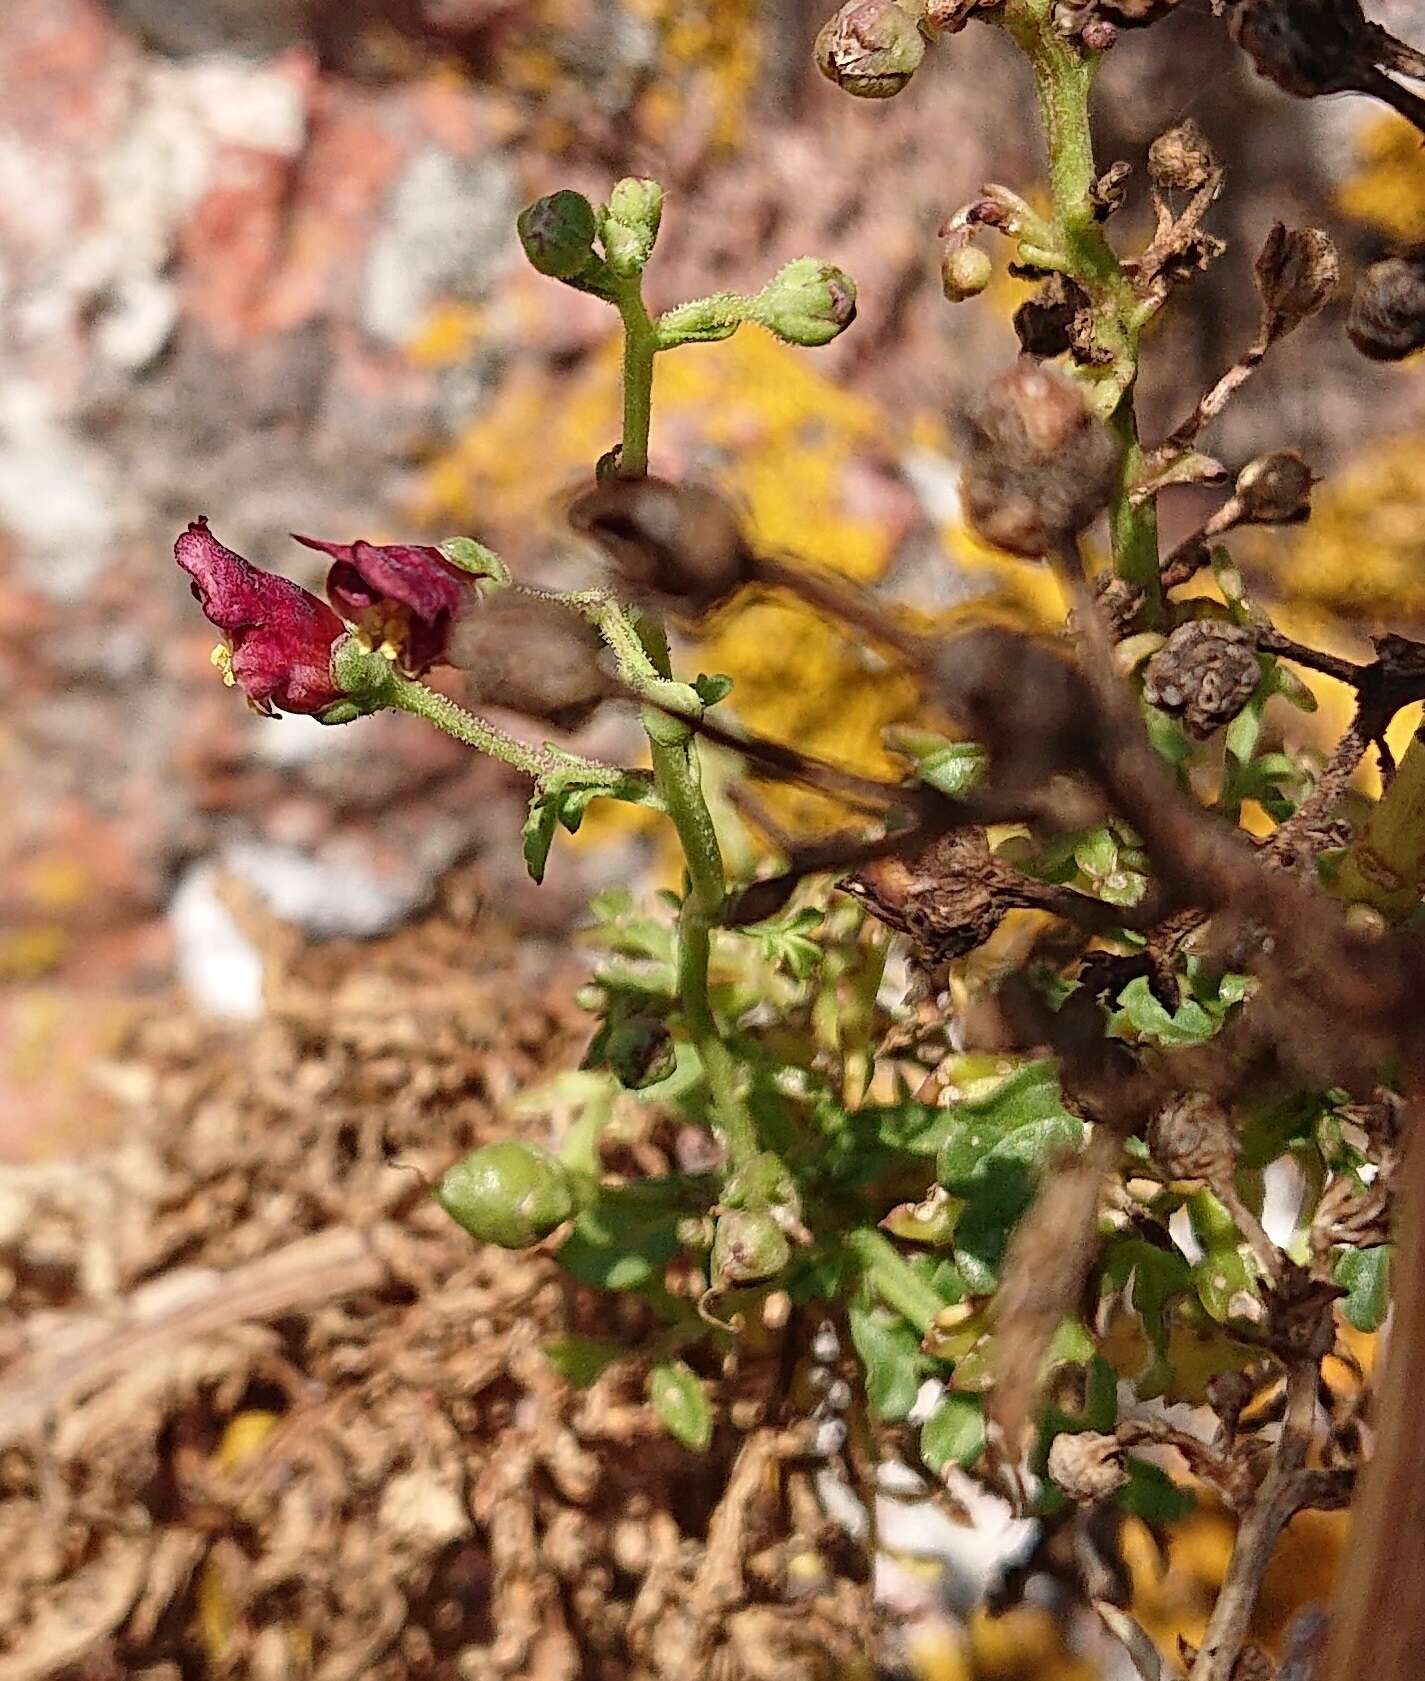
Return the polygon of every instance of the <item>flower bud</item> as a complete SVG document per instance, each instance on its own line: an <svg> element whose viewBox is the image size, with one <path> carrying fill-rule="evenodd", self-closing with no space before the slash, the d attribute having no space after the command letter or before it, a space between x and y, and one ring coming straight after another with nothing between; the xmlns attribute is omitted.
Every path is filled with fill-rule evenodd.
<svg viewBox="0 0 1425 1681"><path fill-rule="evenodd" d="M1083 1504L1092 1504L1109 1498L1128 1483L1128 1475L1122 1463L1122 1447L1114 1436L1093 1432L1071 1433L1062 1432L1054 1437L1046 1462L1048 1475L1070 1499Z"/></svg>
<svg viewBox="0 0 1425 1681"><path fill-rule="evenodd" d="M712 1273L715 1284L724 1287L759 1283L776 1276L787 1266L791 1255L790 1242L772 1215L764 1211L734 1209L720 1215L717 1220L712 1252Z"/></svg>
<svg viewBox="0 0 1425 1681"><path fill-rule="evenodd" d="M1181 719L1187 734L1202 741L1237 717L1262 680L1252 635L1242 626L1211 620L1195 620L1178 627L1145 667L1143 690L1145 701Z"/></svg>
<svg viewBox="0 0 1425 1681"><path fill-rule="evenodd" d="M1376 361L1399 361L1425 346L1425 248L1419 248L1383 259L1365 270L1355 284L1346 330L1352 342L1362 354Z"/></svg>
<svg viewBox="0 0 1425 1681"><path fill-rule="evenodd" d="M666 1078L672 1073L675 1065L675 1047L666 1023L654 1016L638 1015L612 1026L602 1049L603 1062L626 1089L641 1090Z"/></svg>
<svg viewBox="0 0 1425 1681"><path fill-rule="evenodd" d="M651 256L660 226L663 190L657 181L629 177L621 180L613 186L601 224L602 243L609 266L618 276L629 277L641 273Z"/></svg>
<svg viewBox="0 0 1425 1681"><path fill-rule="evenodd" d="M945 252L941 266L941 277L945 297L952 302L964 301L983 292L992 278L993 265L988 255L976 246L967 245L949 249Z"/></svg>
<svg viewBox="0 0 1425 1681"><path fill-rule="evenodd" d="M538 199L521 212L517 220L518 235L528 260L538 272L554 278L567 280L578 276L597 261L594 244L598 229L593 206L582 194L565 189Z"/></svg>
<svg viewBox="0 0 1425 1681"><path fill-rule="evenodd" d="M805 347L822 346L838 336L854 320L856 312L856 286L850 277L836 267L809 257L790 261L759 293L749 300L749 317L786 342Z"/></svg>
<svg viewBox="0 0 1425 1681"><path fill-rule="evenodd" d="M1237 476L1233 498L1240 504L1242 522L1258 524L1295 524L1310 517L1310 492L1316 480L1308 464L1296 451L1283 450L1269 453L1248 463Z"/></svg>
<svg viewBox="0 0 1425 1681"><path fill-rule="evenodd" d="M848 0L820 31L815 44L816 61L822 74L852 96L877 99L889 98L902 90L922 61L926 42L915 20L893 0Z"/></svg>
<svg viewBox="0 0 1425 1681"><path fill-rule="evenodd" d="M1077 386L1047 367L1021 363L986 387L967 408L963 432L964 460L961 490L967 521L982 539L1013 554L1033 558L1049 554L1082 532L1106 505L1117 482L1122 447L1089 408Z"/></svg>
<svg viewBox="0 0 1425 1681"><path fill-rule="evenodd" d="M479 1241L511 1249L525 1248L545 1238L574 1211L573 1187L566 1169L545 1149L515 1140L501 1140L480 1148L448 1170L436 1190L436 1200L454 1220Z"/></svg>
<svg viewBox="0 0 1425 1681"><path fill-rule="evenodd" d="M1312 228L1288 230L1282 223L1274 224L1255 263L1256 284L1268 314L1278 318L1278 334L1317 313L1331 297L1340 278L1339 258L1333 241L1323 230Z"/></svg>
<svg viewBox="0 0 1425 1681"><path fill-rule="evenodd" d="M1148 168L1153 181L1160 189L1195 192L1205 184L1219 167L1215 153L1197 123L1190 118L1158 136L1151 144L1148 156Z"/></svg>

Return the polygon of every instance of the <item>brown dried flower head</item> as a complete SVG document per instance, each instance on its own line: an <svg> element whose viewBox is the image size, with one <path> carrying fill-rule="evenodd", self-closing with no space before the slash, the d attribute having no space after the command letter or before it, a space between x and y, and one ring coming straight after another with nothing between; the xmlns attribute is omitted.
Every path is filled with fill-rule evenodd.
<svg viewBox="0 0 1425 1681"><path fill-rule="evenodd" d="M1391 256L1368 267L1355 284L1347 324L1348 335L1359 352L1375 361L1399 361L1425 346L1425 248L1417 248Z"/></svg>
<svg viewBox="0 0 1425 1681"><path fill-rule="evenodd" d="M1190 118L1158 136L1149 148L1148 165L1151 179L1160 189L1193 192L1203 186L1220 167L1217 157L1198 124Z"/></svg>
<svg viewBox="0 0 1425 1681"><path fill-rule="evenodd" d="M1241 506L1243 523L1284 524L1303 522L1310 515L1310 495L1317 478L1303 457L1295 451L1283 450L1269 453L1251 461L1239 472L1234 489L1234 497Z"/></svg>
<svg viewBox="0 0 1425 1681"><path fill-rule="evenodd" d="M1236 1141L1228 1117L1217 1102L1205 1093L1189 1092L1171 1099L1154 1114L1148 1125L1146 1141L1152 1158L1170 1181L1200 1181L1212 1186L1230 1180L1236 1161Z"/></svg>
<svg viewBox="0 0 1425 1681"><path fill-rule="evenodd" d="M1048 1455L1047 1468L1050 1478L1073 1501L1083 1504L1096 1503L1110 1498L1128 1482L1128 1475L1123 1465L1121 1445L1114 1436L1096 1432L1064 1433L1055 1436Z"/></svg>
<svg viewBox="0 0 1425 1681"><path fill-rule="evenodd" d="M1147 702L1180 719L1189 736L1202 740L1237 717L1256 689L1262 675L1251 634L1243 627L1212 620L1195 620L1177 628L1145 667L1143 693Z"/></svg>
<svg viewBox="0 0 1425 1681"><path fill-rule="evenodd" d="M990 383L967 408L963 430L964 464L961 489L967 521L982 539L1013 554L1034 558L1050 554L1078 536L1105 507L1118 479L1121 445L1089 408L1079 388L1051 369L1023 362Z"/></svg>
<svg viewBox="0 0 1425 1681"><path fill-rule="evenodd" d="M1255 263L1256 284L1268 315L1276 319L1276 337L1318 312L1329 300L1340 280L1339 253L1329 235L1319 228L1288 229L1279 222L1274 224Z"/></svg>

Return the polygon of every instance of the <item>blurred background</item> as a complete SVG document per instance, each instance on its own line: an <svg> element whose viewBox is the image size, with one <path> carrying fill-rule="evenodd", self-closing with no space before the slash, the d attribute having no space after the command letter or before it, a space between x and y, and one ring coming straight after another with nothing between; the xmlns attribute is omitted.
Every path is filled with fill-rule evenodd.
<svg viewBox="0 0 1425 1681"><path fill-rule="evenodd" d="M496 1115L532 1074L574 1045L566 933L591 884L659 878L657 842L628 819L596 819L536 892L518 862L523 790L501 770L397 715L337 729L250 716L210 668L211 636L170 556L174 534L201 512L230 547L314 585L320 570L287 533L381 540L477 535L526 577L574 577L557 503L617 436L617 350L607 307L536 276L521 259L513 219L524 202L563 185L600 197L620 174L656 175L669 195L648 295L660 305L728 285L753 291L784 260L810 253L846 268L861 289L857 325L824 351L795 351L748 330L659 365L653 467L712 479L739 500L764 544L837 568L908 604L1053 618L1059 606L1041 571L985 552L958 525L953 416L961 397L1016 351L1009 318L1027 292L1003 267L979 304L949 306L939 289L937 227L987 179L1030 193L1043 174L1027 74L997 32L975 26L943 43L899 99L857 104L820 81L809 51L824 8L795 0L8 0L0 10L0 856L0 1156L21 1164L52 1201L47 1304L157 1271L198 1240L131 1234L97 1261L57 1159L122 1143L152 1121L190 1131L217 1101L240 1105L256 1133L289 1125L291 1105L353 1115L400 1092L416 1129L463 1101ZM1241 550L1294 626L1347 648L1370 627L1425 618L1425 388L1418 371L1366 364L1341 331L1350 278L1389 245L1425 236L1425 164L1414 132L1363 100L1292 102L1249 74L1204 0L1187 0L1169 20L1116 46L1099 82L1099 162L1141 162L1154 135L1191 114L1227 161L1227 189L1211 223L1230 247L1209 277L1182 293L1147 350L1141 410L1147 435L1175 420L1251 339L1250 264L1273 219L1326 226L1343 250L1343 298L1287 341L1217 427L1211 445L1229 465L1285 444L1326 474L1310 525ZM765 600L723 614L697 664L733 675L741 716L846 761L877 765L881 729L914 706L903 681L799 609ZM938 1676L1079 1678L1111 1673L1044 1614L1027 1610L937 1650ZM1207 1516L1164 1572L1143 1564L1150 1626L1191 1630L1224 1555L1226 1529ZM1324 1591L1338 1528L1316 1516L1294 1526L1265 1610L1276 1626ZM0 1200L9 1312L32 1306L35 1224L18 1232ZM892 1583L919 1605L943 1601L938 1564ZM1375 15L1418 41L1425 8L1393 3ZM589 725L582 746L626 750L626 723ZM473 1043L481 1048L476 1097L449 1069ZM233 1659L219 1606L205 1648L217 1667ZM1148 224L1142 193L1114 225L1121 244ZM68 1673L51 1655L2 1676ZM1193 493L1180 493L1169 520L1193 520Z"/></svg>

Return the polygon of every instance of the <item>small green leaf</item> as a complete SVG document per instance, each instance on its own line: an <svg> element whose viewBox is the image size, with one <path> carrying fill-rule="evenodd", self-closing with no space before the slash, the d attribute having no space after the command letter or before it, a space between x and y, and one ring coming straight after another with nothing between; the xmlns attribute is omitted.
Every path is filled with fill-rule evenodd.
<svg viewBox="0 0 1425 1681"><path fill-rule="evenodd" d="M1150 1043L1173 1047L1199 1045L1214 1036L1221 1026L1222 1015L1210 1013L1198 1000L1188 998L1170 1015L1152 992L1145 976L1138 976L1125 987L1119 997L1119 1008L1110 1016L1109 1029L1120 1037L1135 1037Z"/></svg>
<svg viewBox="0 0 1425 1681"><path fill-rule="evenodd" d="M933 732L895 725L885 732L886 745L894 752L913 763L917 779L952 799L969 792L983 776L988 764L988 753L978 743L952 740Z"/></svg>
<svg viewBox="0 0 1425 1681"><path fill-rule="evenodd" d="M622 1345L610 1339L571 1333L552 1338L543 1346L546 1357L564 1379L577 1389L587 1388L612 1364L629 1352Z"/></svg>
<svg viewBox="0 0 1425 1681"><path fill-rule="evenodd" d="M511 581L508 569L496 553L474 539L467 537L456 537L440 545L440 552L450 563L481 580L486 580L495 587L507 587Z"/></svg>
<svg viewBox="0 0 1425 1681"><path fill-rule="evenodd" d="M692 686L703 706L710 708L726 698L734 686L732 677L722 674L700 674L693 681Z"/></svg>
<svg viewBox="0 0 1425 1681"><path fill-rule="evenodd" d="M542 883L550 850L558 824L558 808L550 797L543 794L536 794L530 804L528 814L522 830L522 850L528 873L536 884Z"/></svg>
<svg viewBox="0 0 1425 1681"><path fill-rule="evenodd" d="M913 1407L928 1364L921 1351L919 1333L901 1317L891 1317L878 1308L868 1310L853 1305L849 1310L849 1325L852 1341L864 1367L867 1401L874 1416L885 1423L903 1422Z"/></svg>
<svg viewBox="0 0 1425 1681"><path fill-rule="evenodd" d="M1344 1249L1338 1252L1333 1272L1334 1281L1349 1292L1341 1305L1346 1318L1356 1328L1364 1332L1376 1332L1384 1322L1390 1303L1389 1292L1393 1245L1387 1244L1360 1250Z"/></svg>
<svg viewBox="0 0 1425 1681"><path fill-rule="evenodd" d="M980 1458L987 1444L983 1404L978 1397L953 1391L945 1396L921 1429L919 1443L921 1457L932 1472L941 1473L951 1465L970 1466Z"/></svg>
<svg viewBox="0 0 1425 1681"><path fill-rule="evenodd" d="M1116 1500L1120 1508L1150 1524L1157 1525L1175 1523L1195 1509L1196 1501L1191 1492L1178 1486L1166 1473L1153 1463L1131 1455L1125 1457L1124 1464L1129 1480L1118 1492Z"/></svg>
<svg viewBox="0 0 1425 1681"><path fill-rule="evenodd" d="M647 1383L648 1397L663 1425L674 1438L695 1453L705 1452L711 1440L713 1427L712 1410L702 1382L683 1360L672 1360L655 1365L649 1372Z"/></svg>

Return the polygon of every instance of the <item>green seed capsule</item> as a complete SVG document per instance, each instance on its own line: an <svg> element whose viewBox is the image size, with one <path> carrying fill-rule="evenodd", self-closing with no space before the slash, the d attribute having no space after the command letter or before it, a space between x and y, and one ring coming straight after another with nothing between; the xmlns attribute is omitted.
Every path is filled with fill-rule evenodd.
<svg viewBox="0 0 1425 1681"><path fill-rule="evenodd" d="M525 1248L543 1239L574 1212L573 1188L567 1170L547 1150L514 1140L501 1140L478 1149L447 1171L436 1188L436 1200L475 1239L510 1249Z"/></svg>
<svg viewBox="0 0 1425 1681"><path fill-rule="evenodd" d="M598 226L593 207L583 195L570 190L561 190L537 200L526 208L517 219L518 234L528 260L540 273L559 279L571 279L595 262L594 242Z"/></svg>
<svg viewBox="0 0 1425 1681"><path fill-rule="evenodd" d="M724 1286L753 1284L775 1277L787 1266L791 1253L788 1239L771 1215L762 1211L732 1210L721 1215L717 1220L712 1253L712 1272L715 1283Z"/></svg>
<svg viewBox="0 0 1425 1681"><path fill-rule="evenodd" d="M787 264L749 303L749 316L779 338L799 346L814 347L826 344L839 335L856 317L856 287L851 278L839 269L808 256Z"/></svg>

